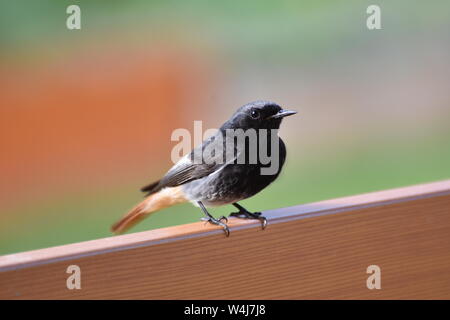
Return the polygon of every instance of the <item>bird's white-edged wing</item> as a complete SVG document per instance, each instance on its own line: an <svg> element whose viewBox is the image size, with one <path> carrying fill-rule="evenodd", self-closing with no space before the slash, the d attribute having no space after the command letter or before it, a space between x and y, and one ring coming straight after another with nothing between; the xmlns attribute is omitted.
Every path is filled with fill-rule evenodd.
<svg viewBox="0 0 450 320"><path fill-rule="evenodd" d="M203 145L198 147L191 152L180 159L165 175L162 179L146 186L141 189L141 191L151 194L160 190L166 187L173 187L181 185L194 180L202 178L211 174L225 166L227 163L203 160L195 162L196 156L195 152L199 150L203 151L206 146L215 140L210 138Z"/></svg>

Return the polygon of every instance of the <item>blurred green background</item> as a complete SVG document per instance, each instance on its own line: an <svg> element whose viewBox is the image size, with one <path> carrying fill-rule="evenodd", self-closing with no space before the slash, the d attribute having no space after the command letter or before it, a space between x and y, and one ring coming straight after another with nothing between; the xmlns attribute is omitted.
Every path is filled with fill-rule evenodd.
<svg viewBox="0 0 450 320"><path fill-rule="evenodd" d="M450 1L443 1L269 1L177 1L24 1L0 0L0 175L0 255L110 236L109 226L142 198L139 187L159 178L171 166L170 150L176 143L170 140L171 131L178 128L193 129L193 120L204 120L203 128L218 128L239 106L252 100L268 99L300 112L284 121L281 134L288 147L288 160L281 177L271 186L256 196L243 202L250 210L263 210L384 189L450 178ZM139 231L198 221L202 214L198 209L186 204L164 210L153 215L130 232ZM381 6L382 29L370 31L366 26L366 9L371 3ZM81 7L81 30L68 30L66 9L72 3ZM217 216L231 212L231 206L211 210Z"/></svg>

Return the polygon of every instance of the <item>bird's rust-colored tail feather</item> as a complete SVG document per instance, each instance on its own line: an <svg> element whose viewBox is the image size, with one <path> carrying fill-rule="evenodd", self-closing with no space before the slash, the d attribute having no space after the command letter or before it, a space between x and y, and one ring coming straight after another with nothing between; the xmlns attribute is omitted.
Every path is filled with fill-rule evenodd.
<svg viewBox="0 0 450 320"><path fill-rule="evenodd" d="M111 231L117 234L124 232L145 218L152 213L164 208L180 203L188 201L180 187L175 187L171 188L165 188L156 193L152 194L148 196L140 203L132 209L117 222L111 227Z"/></svg>

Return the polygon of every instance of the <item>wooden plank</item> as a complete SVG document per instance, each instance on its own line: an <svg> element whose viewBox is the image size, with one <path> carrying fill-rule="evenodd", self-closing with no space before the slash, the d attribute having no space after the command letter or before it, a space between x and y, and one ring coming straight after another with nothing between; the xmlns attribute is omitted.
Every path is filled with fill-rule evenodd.
<svg viewBox="0 0 450 320"><path fill-rule="evenodd" d="M0 299L107 299L314 299L411 299L450 299L450 180L439 182L348 197L264 212L270 222L268 228L262 231L258 222L230 219L231 236L227 239L220 229L201 222L4 256L0 257ZM381 290L369 290L366 286L367 275L366 268L370 265L378 265L381 269ZM69 290L66 286L68 265L78 265L81 269L81 290Z"/></svg>

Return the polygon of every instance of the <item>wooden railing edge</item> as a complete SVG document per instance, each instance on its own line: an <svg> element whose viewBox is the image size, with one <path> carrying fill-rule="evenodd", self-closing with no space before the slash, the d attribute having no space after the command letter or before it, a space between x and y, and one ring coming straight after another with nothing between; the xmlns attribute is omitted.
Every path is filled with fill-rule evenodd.
<svg viewBox="0 0 450 320"><path fill-rule="evenodd" d="M47 248L36 250L0 256L0 272L26 268L59 261L69 260L77 258L153 245L165 242L182 240L187 238L204 236L214 234L224 234L220 228L201 222L187 224L117 236ZM450 194L450 179L441 181L380 191L306 204L272 210L264 211L264 215L268 218L269 224L267 232L270 232L270 224L279 223L292 220L309 218L329 214L335 214L373 206L382 206L388 204ZM233 230L252 228L260 228L259 221L244 220L231 218L229 224L232 236Z"/></svg>

